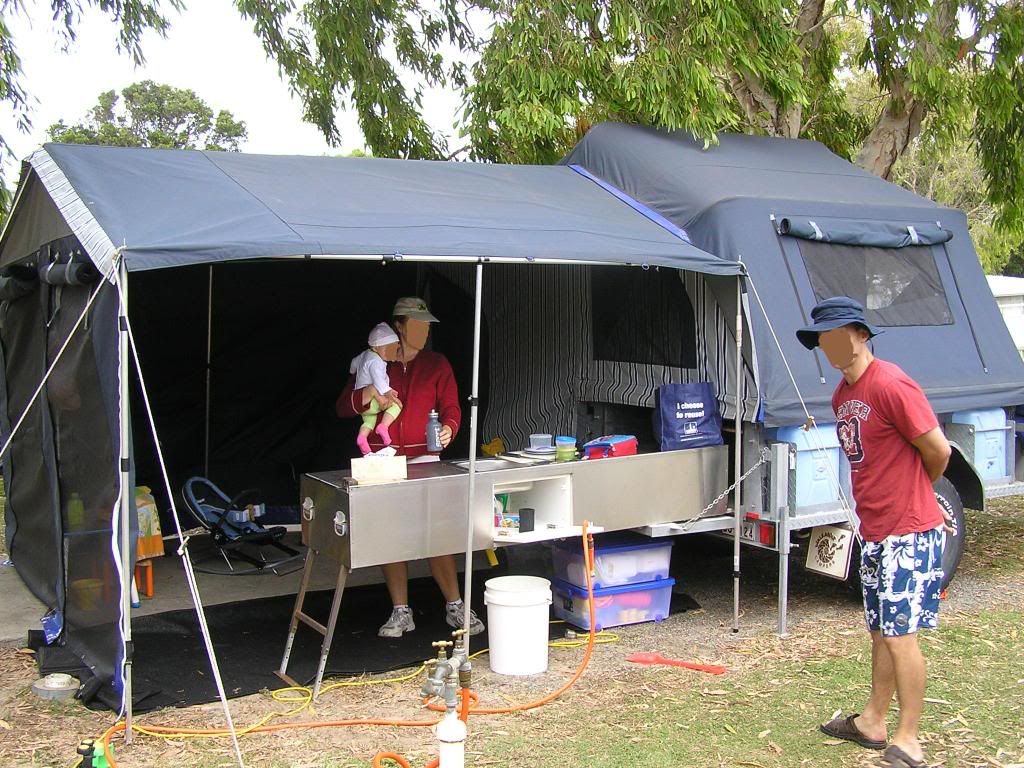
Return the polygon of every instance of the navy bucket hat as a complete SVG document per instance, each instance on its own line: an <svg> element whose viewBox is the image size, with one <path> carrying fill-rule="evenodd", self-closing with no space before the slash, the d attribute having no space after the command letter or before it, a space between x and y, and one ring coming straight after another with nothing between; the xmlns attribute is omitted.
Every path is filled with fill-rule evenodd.
<svg viewBox="0 0 1024 768"><path fill-rule="evenodd" d="M819 345L818 333L827 331L851 324L859 324L867 330L870 338L882 332L868 323L865 318L863 306L857 301L849 297L841 296L826 299L818 303L811 311L812 325L797 330L796 335L801 344L808 349L813 349Z"/></svg>

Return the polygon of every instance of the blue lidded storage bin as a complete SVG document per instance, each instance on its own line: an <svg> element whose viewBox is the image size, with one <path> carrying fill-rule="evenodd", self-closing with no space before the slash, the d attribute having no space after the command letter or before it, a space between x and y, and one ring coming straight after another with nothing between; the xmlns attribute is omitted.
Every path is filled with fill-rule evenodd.
<svg viewBox="0 0 1024 768"><path fill-rule="evenodd" d="M779 442L788 442L796 445L795 502L797 508L838 502L840 497L836 484L841 479L840 468L841 449L834 422L817 425L816 431L806 431L800 426L777 428L773 439Z"/></svg>
<svg viewBox="0 0 1024 768"><path fill-rule="evenodd" d="M593 588L613 587L654 581L668 578L669 574L673 541L665 538L631 537L623 534L606 537L595 537ZM577 587L585 587L585 575L582 550L578 540L572 539L557 543L553 550L554 577Z"/></svg>
<svg viewBox="0 0 1024 768"><path fill-rule="evenodd" d="M675 583L673 577L655 581L593 590L596 630L651 621L660 622L669 616L672 588ZM552 579L553 611L557 617L585 630L590 630L589 602L586 588L576 586L558 579Z"/></svg>
<svg viewBox="0 0 1024 768"><path fill-rule="evenodd" d="M973 428L973 446L965 446L970 452L973 448L974 466L983 481L997 480L1007 477L1006 448L1006 415L1002 408L953 412L948 420L954 424L966 425Z"/></svg>

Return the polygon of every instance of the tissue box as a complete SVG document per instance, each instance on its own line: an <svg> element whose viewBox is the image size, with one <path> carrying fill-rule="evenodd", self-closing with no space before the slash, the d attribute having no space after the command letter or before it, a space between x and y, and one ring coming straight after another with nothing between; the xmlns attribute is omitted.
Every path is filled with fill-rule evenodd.
<svg viewBox="0 0 1024 768"><path fill-rule="evenodd" d="M390 482L407 479L407 464L405 456L382 456L371 454L361 458L353 459L351 463L351 471L353 480L362 485L369 484Z"/></svg>

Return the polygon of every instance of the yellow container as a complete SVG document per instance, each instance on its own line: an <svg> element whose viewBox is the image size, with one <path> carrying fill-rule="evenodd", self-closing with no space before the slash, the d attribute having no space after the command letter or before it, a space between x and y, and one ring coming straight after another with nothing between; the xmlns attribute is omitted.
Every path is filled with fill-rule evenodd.
<svg viewBox="0 0 1024 768"><path fill-rule="evenodd" d="M98 578L83 578L71 581L70 585L72 600L82 611L93 611L100 607L102 594L103 580Z"/></svg>

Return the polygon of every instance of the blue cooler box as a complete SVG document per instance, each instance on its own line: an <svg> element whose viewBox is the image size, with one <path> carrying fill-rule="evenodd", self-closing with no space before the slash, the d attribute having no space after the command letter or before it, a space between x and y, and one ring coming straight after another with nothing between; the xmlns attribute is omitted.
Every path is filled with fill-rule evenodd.
<svg viewBox="0 0 1024 768"><path fill-rule="evenodd" d="M968 426L973 429L973 444L963 446L969 453L973 453L974 466L983 481L992 481L1008 477L1006 457L1007 421L1005 412L1000 408L990 409L954 412L949 418L949 423ZM959 435L953 434L952 438L964 439Z"/></svg>
<svg viewBox="0 0 1024 768"><path fill-rule="evenodd" d="M817 425L816 431L806 431L801 427L785 427L775 430L774 439L779 442L788 442L796 445L795 502L797 508L838 502L840 497L835 483L840 482L841 450L835 423Z"/></svg>

